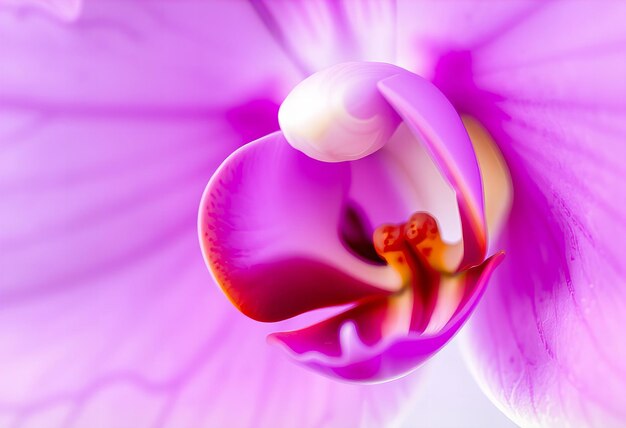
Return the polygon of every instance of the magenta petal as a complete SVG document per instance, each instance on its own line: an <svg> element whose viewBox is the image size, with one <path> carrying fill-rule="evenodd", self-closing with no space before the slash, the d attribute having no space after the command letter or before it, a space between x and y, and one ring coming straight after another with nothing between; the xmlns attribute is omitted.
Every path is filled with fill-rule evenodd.
<svg viewBox="0 0 626 428"><path fill-rule="evenodd" d="M626 199L624 195L626 144L625 26L626 8L623 2L585 3L538 2L526 12L502 21L460 52L458 45L450 43L437 68L436 83L460 110L477 118L486 126L501 149L511 171L515 194L511 216L501 243L508 257L496 273L468 328L468 358L483 388L505 413L521 426L573 426L624 427L625 421L624 392L626 388L626 345L623 326L626 322L626 292L624 288L626 248ZM474 22L488 20L491 12L479 9L458 33L477 28Z"/></svg>
<svg viewBox="0 0 626 428"><path fill-rule="evenodd" d="M533 180L518 174L513 175L517 191L507 231L500 244L507 250L507 260L496 273L480 307L468 326L466 348L468 359L481 384L505 410L507 415L519 424L564 425L570 420L573 425L619 427L626 418L623 397L626 380L624 333L623 329L626 310L626 296L622 286L626 272L615 257L624 257L623 240L615 237L624 234L623 224L600 207L586 208L588 218L583 221L577 211L570 211L577 198L570 198L568 202L553 194L551 203L543 193L563 179L544 181L550 167L540 171L534 168L535 175ZM594 223L601 219L610 231L601 232ZM595 241L601 233L607 235L607 240ZM536 180L543 188L537 188Z"/></svg>
<svg viewBox="0 0 626 428"><path fill-rule="evenodd" d="M393 63L395 58L396 30L396 2L392 0L329 1L290 0L285 1L251 0L251 4L278 43L306 75L335 64L348 61L373 61Z"/></svg>
<svg viewBox="0 0 626 428"><path fill-rule="evenodd" d="M389 298L375 298L358 304L353 308L321 322L299 330L272 334L271 339L287 345L290 350L297 354L303 354L313 351L332 357L341 357L343 352L341 338L341 330L346 323L352 323L364 344L368 346L374 346L384 337L381 328L388 311L392 310Z"/></svg>
<svg viewBox="0 0 626 428"><path fill-rule="evenodd" d="M460 118L452 105L440 91L431 83L413 74L402 73L379 82L379 87L384 96L402 117L411 130L423 141L428 151L456 193L460 212L464 243L464 255L459 269L481 263L485 255L486 247L486 233L481 178L472 144Z"/></svg>
<svg viewBox="0 0 626 428"><path fill-rule="evenodd" d="M422 335L411 332L404 335L385 338L382 330L389 311L393 311L388 299L373 299L359 304L355 307L334 317L303 329L288 332L271 334L270 338L284 346L297 361L304 365L326 374L353 381L363 381L372 382L399 377L413 370L444 346L460 329L471 314L482 296L490 276L503 258L503 254L497 254L481 265L468 270L457 286L466 290L456 311L447 323L435 333Z"/></svg>
<svg viewBox="0 0 626 428"><path fill-rule="evenodd" d="M11 41L0 44L0 59L3 65L0 75L0 107L21 108L34 117L72 113L86 117L91 114L144 117L157 115L191 119L219 116L226 128L225 110L251 101L252 97L280 100L299 78L299 74L274 41L252 8L244 2L185 2L181 4L113 1L84 1L79 17L70 24L35 13L23 13L0 10L0 40ZM62 4L63 0L53 0L50 4Z"/></svg>
<svg viewBox="0 0 626 428"><path fill-rule="evenodd" d="M252 318L264 321L277 321L317 308L347 303L369 296L388 293L375 285L376 275L384 276L390 268L374 266L361 261L348 251L339 239L339 229L346 212L346 202L350 181L350 169L347 163L329 163L317 161L292 148L280 133L274 133L243 147L228 158L212 178L205 191L200 208L199 231L205 258L219 283L236 307ZM367 277L368 272L375 276Z"/></svg>

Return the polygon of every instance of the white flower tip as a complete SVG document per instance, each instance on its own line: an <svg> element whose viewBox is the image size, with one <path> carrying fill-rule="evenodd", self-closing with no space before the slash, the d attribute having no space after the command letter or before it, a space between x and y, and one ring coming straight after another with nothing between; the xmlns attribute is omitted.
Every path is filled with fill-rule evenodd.
<svg viewBox="0 0 626 428"><path fill-rule="evenodd" d="M383 63L363 63L351 62L338 64L311 75L296 86L286 98L280 108L278 116L280 127L290 145L314 159L329 162L339 162L359 159L377 151L384 146L401 121L399 117L378 91L377 84L379 80L404 71L396 66Z"/></svg>

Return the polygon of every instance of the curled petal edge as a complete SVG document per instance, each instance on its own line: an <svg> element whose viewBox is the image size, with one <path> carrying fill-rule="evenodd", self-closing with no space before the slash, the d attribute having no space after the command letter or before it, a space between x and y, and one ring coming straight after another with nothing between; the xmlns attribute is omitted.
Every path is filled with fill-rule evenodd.
<svg viewBox="0 0 626 428"><path fill-rule="evenodd" d="M467 278L464 282L466 289L465 297L449 321L438 331L432 334L409 333L401 336L387 337L372 346L366 345L359 334L356 324L351 320L344 320L335 333L340 344L351 346L348 352L342 347L341 355L329 355L313 348L306 350L295 350L294 341L299 335L311 333L311 329L319 328L333 319L299 330L271 334L268 338L269 343L275 343L284 348L291 357L300 364L329 376L351 381L371 383L376 383L404 376L417 368L446 344L459 331L473 311L480 300L491 275L504 258L504 252L499 252L488 259L482 264L466 271ZM341 317L355 307L336 317Z"/></svg>
<svg viewBox="0 0 626 428"><path fill-rule="evenodd" d="M472 143L460 117L450 102L432 83L416 75L408 73L401 73L379 81L378 88L415 135L421 139L435 163L455 191L460 211L463 236L463 256L457 272L479 264L484 260L486 253L487 241L482 182L477 160Z"/></svg>

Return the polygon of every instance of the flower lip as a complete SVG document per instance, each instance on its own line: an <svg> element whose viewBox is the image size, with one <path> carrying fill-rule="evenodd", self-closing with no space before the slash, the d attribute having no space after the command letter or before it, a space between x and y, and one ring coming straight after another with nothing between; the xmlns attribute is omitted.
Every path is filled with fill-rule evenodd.
<svg viewBox="0 0 626 428"><path fill-rule="evenodd" d="M333 164L316 161L291 148L280 133L274 133L242 147L227 158L208 183L199 208L198 227L201 247L204 258L217 283L232 303L247 316L260 321L273 322L293 317L300 313L322 307L346 304L371 295L387 294L396 288L399 281L396 274L386 266L374 266L355 257L344 248L343 244L337 237L337 225L343 209L349 183L349 167L345 164Z"/></svg>
<svg viewBox="0 0 626 428"><path fill-rule="evenodd" d="M393 306L389 300L369 301L330 319L304 329L271 334L267 339L280 346L298 363L328 376L354 382L367 383L378 383L399 378L413 371L440 349L456 334L472 312L484 293L488 280L495 269L502 261L504 254L500 252L489 258L481 265L470 269L461 276L464 291L458 306L446 323L434 333L427 330L423 334L415 331L399 332L383 335L381 330L371 331L372 326L383 326L370 320L390 313Z"/></svg>
<svg viewBox="0 0 626 428"><path fill-rule="evenodd" d="M315 309L350 304L350 308L310 327L272 335L299 362L318 371L348 380L377 381L392 379L415 368L447 342L468 317L501 255L484 261L487 241L481 177L472 143L460 117L446 98L430 82L397 67L383 64L349 63L320 72L296 87L280 108L279 121L283 132L272 134L243 147L226 161L211 180L204 194L199 221L203 254L223 291L244 314L261 321L280 321ZM396 132L402 127L409 130L410 145L422 143L435 171L445 179L457 204L463 240L448 243L442 239L440 226L427 209L407 212L407 205L386 204L385 193L403 192L392 180L381 186L376 176L401 161L406 174L402 180L415 179L406 147L392 142L406 134ZM378 204L378 220L369 223L372 204ZM396 221L402 211L404 224L391 225L382 223Z"/></svg>

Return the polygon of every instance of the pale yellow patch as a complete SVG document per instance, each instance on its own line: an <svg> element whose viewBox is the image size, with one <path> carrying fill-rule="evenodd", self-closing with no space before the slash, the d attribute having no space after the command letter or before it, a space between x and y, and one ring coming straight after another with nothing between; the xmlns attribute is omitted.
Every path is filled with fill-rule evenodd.
<svg viewBox="0 0 626 428"><path fill-rule="evenodd" d="M462 119L473 145L478 162L483 186L488 237L489 243L492 243L501 231L510 211L513 198L513 187L509 171L504 159L497 145L489 133L477 120L470 116L464 115Z"/></svg>

